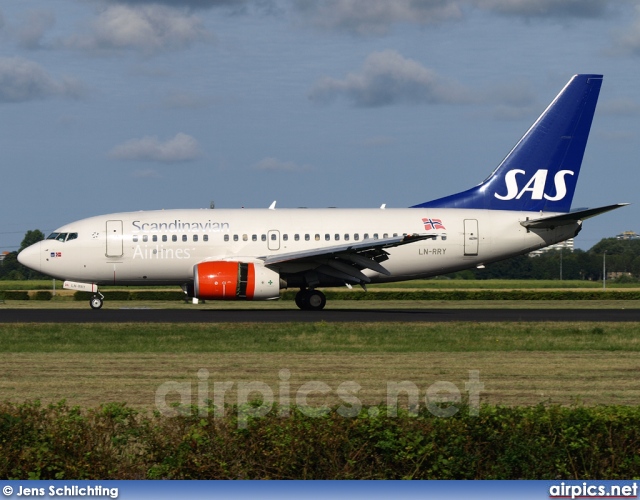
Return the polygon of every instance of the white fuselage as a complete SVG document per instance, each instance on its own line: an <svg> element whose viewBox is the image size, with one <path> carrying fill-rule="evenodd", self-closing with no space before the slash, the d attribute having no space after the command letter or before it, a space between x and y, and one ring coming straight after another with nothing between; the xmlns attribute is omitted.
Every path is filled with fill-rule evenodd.
<svg viewBox="0 0 640 500"><path fill-rule="evenodd" d="M579 228L579 223L548 229L528 230L519 223L542 215L538 213L499 210L411 208L407 209L262 209L171 210L119 213L89 218L60 227L55 233L71 236L45 240L27 249L22 257L34 263L39 254L41 272L56 278L100 285L159 284L185 284L193 281L194 265L204 261L239 261L260 263L262 257L293 253L403 234L433 234L435 238L387 249L388 259L383 262L390 276L366 268L362 272L374 282L401 281L438 275L478 266L530 251L573 237ZM286 262L269 266L284 279L281 286L287 286L286 277L305 270L301 262ZM436 226L422 220L440 220Z"/></svg>

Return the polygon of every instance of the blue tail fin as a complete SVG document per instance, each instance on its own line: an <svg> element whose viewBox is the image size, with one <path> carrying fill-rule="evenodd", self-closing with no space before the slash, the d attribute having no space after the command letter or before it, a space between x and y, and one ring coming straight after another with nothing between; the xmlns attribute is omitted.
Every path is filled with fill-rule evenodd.
<svg viewBox="0 0 640 500"><path fill-rule="evenodd" d="M575 75L542 114L492 174L481 184L469 190L412 207L467 208L502 210L560 212L569 212L575 189L598 97L603 77L599 75Z"/></svg>

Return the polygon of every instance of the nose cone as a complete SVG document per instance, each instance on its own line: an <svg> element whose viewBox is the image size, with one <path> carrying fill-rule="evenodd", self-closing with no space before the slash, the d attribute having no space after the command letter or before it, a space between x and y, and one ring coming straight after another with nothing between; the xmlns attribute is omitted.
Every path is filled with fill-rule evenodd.
<svg viewBox="0 0 640 500"><path fill-rule="evenodd" d="M42 253L41 246L41 242L37 242L23 250L19 253L17 258L20 263L25 266L37 271L41 271L41 257Z"/></svg>

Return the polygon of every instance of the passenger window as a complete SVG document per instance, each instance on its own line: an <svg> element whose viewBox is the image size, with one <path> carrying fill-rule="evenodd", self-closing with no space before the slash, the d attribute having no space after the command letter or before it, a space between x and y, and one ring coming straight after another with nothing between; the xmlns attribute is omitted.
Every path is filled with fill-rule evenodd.
<svg viewBox="0 0 640 500"><path fill-rule="evenodd" d="M294 240L297 241L299 241L300 237L299 234L295 234L294 236Z"/></svg>
<svg viewBox="0 0 640 500"><path fill-rule="evenodd" d="M365 240L369 238L369 234L368 233L364 233L363 238L364 240L365 238Z"/></svg>
<svg viewBox="0 0 640 500"><path fill-rule="evenodd" d="M349 241L349 234L345 234L344 236L344 240L347 241Z"/></svg>
<svg viewBox="0 0 640 500"><path fill-rule="evenodd" d="M158 239L157 235L153 235L152 237L152 241L155 242L159 241L158 240Z"/></svg>
<svg viewBox="0 0 640 500"><path fill-rule="evenodd" d="M320 235L318 234L315 235L315 240L318 241L320 241Z"/></svg>
<svg viewBox="0 0 640 500"><path fill-rule="evenodd" d="M167 242L167 235L162 235L162 242Z"/></svg>
<svg viewBox="0 0 640 500"><path fill-rule="evenodd" d="M243 234L243 238L242 236L243 241L248 241L248 236L247 234Z"/></svg>
<svg viewBox="0 0 640 500"><path fill-rule="evenodd" d="M398 233L393 233L393 237L397 237L398 235Z"/></svg>
<svg viewBox="0 0 640 500"><path fill-rule="evenodd" d="M373 239L377 240L379 237L378 238L378 233L374 233L373 235Z"/></svg>
<svg viewBox="0 0 640 500"><path fill-rule="evenodd" d="M172 235L172 242L177 242L177 235Z"/></svg>
<svg viewBox="0 0 640 500"><path fill-rule="evenodd" d="M442 242L443 241L447 240L447 236L446 235L442 235L441 238Z"/></svg>
<svg viewBox="0 0 640 500"><path fill-rule="evenodd" d="M288 241L288 234L283 234L283 241Z"/></svg>
<svg viewBox="0 0 640 500"><path fill-rule="evenodd" d="M206 234L203 235L203 240L204 242L208 242L208 235Z"/></svg>
<svg viewBox="0 0 640 500"><path fill-rule="evenodd" d="M143 242L148 242L148 235L143 235Z"/></svg>
<svg viewBox="0 0 640 500"><path fill-rule="evenodd" d="M359 240L359 234L357 233L355 234L354 235L354 240L357 241Z"/></svg>
<svg viewBox="0 0 640 500"><path fill-rule="evenodd" d="M274 233L271 234L271 239L272 241L276 241L277 237L278 236Z"/></svg>
<svg viewBox="0 0 640 500"><path fill-rule="evenodd" d="M188 238L186 234L184 235L182 235L182 240L183 242L187 242L188 240Z"/></svg>
<svg viewBox="0 0 640 500"><path fill-rule="evenodd" d="M325 234L325 241L330 241L330 236L329 234Z"/></svg>
<svg viewBox="0 0 640 500"><path fill-rule="evenodd" d="M233 237L233 241L236 242L240 239L239 238L237 234L234 234Z"/></svg>
<svg viewBox="0 0 640 500"><path fill-rule="evenodd" d="M305 234L305 241L310 241L310 236L309 234Z"/></svg>
<svg viewBox="0 0 640 500"><path fill-rule="evenodd" d="M389 238L388 237L388 233L384 233L383 235L383 239Z"/></svg>
<svg viewBox="0 0 640 500"><path fill-rule="evenodd" d="M339 241L340 240L340 236L339 234L335 234L334 238L335 238L336 241Z"/></svg>
<svg viewBox="0 0 640 500"><path fill-rule="evenodd" d="M229 241L229 236L230 235L226 234L224 236L224 241L227 242Z"/></svg>
<svg viewBox="0 0 640 500"><path fill-rule="evenodd" d="M198 236L199 235L195 234L193 236L193 241L196 242L198 241Z"/></svg>
<svg viewBox="0 0 640 500"><path fill-rule="evenodd" d="M261 237L261 241L263 241L263 242L267 241L266 235L264 234L262 234Z"/></svg>
<svg viewBox="0 0 640 500"><path fill-rule="evenodd" d="M255 242L257 241L257 236L258 235L254 234L252 236L252 241Z"/></svg>
<svg viewBox="0 0 640 500"><path fill-rule="evenodd" d="M138 242L138 237L137 235L133 235L133 242Z"/></svg>

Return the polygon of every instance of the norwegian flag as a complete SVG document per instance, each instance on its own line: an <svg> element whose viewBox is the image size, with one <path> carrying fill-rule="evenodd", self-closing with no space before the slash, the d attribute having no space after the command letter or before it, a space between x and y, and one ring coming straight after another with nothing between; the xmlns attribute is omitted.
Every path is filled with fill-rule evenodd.
<svg viewBox="0 0 640 500"><path fill-rule="evenodd" d="M445 226L442 224L442 220L440 219L423 218L422 220L425 228L425 230L432 230L441 229L446 230Z"/></svg>

